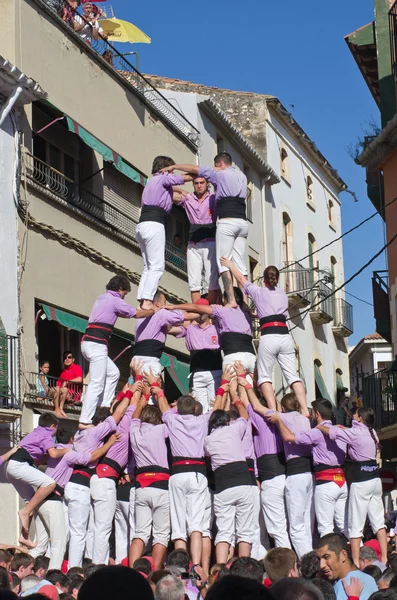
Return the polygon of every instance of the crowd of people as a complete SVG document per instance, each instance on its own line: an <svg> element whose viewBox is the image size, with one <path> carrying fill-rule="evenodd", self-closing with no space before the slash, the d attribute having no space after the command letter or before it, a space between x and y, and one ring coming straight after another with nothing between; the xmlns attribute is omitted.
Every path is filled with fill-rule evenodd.
<svg viewBox="0 0 397 600"><path fill-rule="evenodd" d="M350 429L335 423L334 407L329 400L318 398L308 405L305 388L297 373L293 341L288 330L288 297L278 285L280 273L274 265L265 268L262 287L248 281L244 255L248 229L245 215L246 177L233 166L229 153L216 155L214 168L175 164L169 157L155 157L152 176L143 192L141 217L135 233L141 248L144 267L138 290L138 309L124 300L132 287L124 275L114 276L94 303L80 349L89 366L90 381L84 395L78 432L58 426L69 391L66 374L51 391L47 380L48 361L40 362L39 388L54 398L55 412L41 413L37 427L1 458L5 474L26 504L19 512L22 530L19 542L30 554L17 554L11 561L11 577L3 577L16 591L21 578L22 595L47 592L51 598L100 599L110 592L123 599L127 589L138 598L174 599L207 597L212 598L368 598L381 585L391 584L394 571L378 572L393 566L389 553L377 459L379 450L372 408L360 407L354 412ZM170 305L159 286L164 269L165 218L175 202L184 206L192 227L186 253L191 304ZM185 340L190 357L190 393L176 398L166 398L160 360L169 334ZM108 355L108 344L118 317L136 319L130 378L117 394L120 371ZM273 368L276 360L291 391L278 400L273 389ZM74 385L81 385L82 377L71 352L64 352L65 369ZM259 319L261 336L257 350L253 346L252 318ZM364 529L369 522L374 548L362 547ZM178 187L192 180L195 193L189 195ZM36 564L47 564L48 574L36 574ZM7 571L11 558L6 553L0 563ZM349 461L348 484L344 470L346 457ZM224 289L222 304L219 277ZM46 471L36 465L46 463Z"/></svg>

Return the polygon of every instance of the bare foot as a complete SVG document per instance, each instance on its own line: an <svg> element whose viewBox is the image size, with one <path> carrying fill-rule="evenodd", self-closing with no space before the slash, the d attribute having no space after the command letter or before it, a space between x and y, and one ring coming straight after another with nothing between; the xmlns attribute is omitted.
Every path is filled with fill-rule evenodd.
<svg viewBox="0 0 397 600"><path fill-rule="evenodd" d="M18 541L19 541L20 544L28 548L32 549L36 547L37 546L37 542L33 542L27 537L28 538L23 537L23 534L21 534Z"/></svg>
<svg viewBox="0 0 397 600"><path fill-rule="evenodd" d="M142 300L141 303L141 308L144 310L151 310L153 307L153 302L150 300Z"/></svg>
<svg viewBox="0 0 397 600"><path fill-rule="evenodd" d="M67 418L67 414L63 411L65 410L62 410L60 411L63 418Z"/></svg>
<svg viewBox="0 0 397 600"><path fill-rule="evenodd" d="M54 411L55 416L60 419L64 418L64 416L60 410L56 410L58 411Z"/></svg>
<svg viewBox="0 0 397 600"><path fill-rule="evenodd" d="M28 538L29 529L30 525L30 517L29 512L25 509L27 508L22 508L19 512L18 514L20 519L21 524L22 534L26 533L26 537Z"/></svg>

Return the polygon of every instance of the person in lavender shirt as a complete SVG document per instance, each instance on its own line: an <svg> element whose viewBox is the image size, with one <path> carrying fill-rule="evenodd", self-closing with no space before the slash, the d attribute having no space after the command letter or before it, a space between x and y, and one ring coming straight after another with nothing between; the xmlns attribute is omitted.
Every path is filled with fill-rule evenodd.
<svg viewBox="0 0 397 600"><path fill-rule="evenodd" d="M276 409L276 401L272 381L273 366L276 359L279 364L284 378L295 394L299 402L302 414L308 416L306 392L303 384L296 371L296 356L292 338L289 334L286 318L288 314L288 296L278 285L279 279L279 270L274 266L268 266L263 273L264 287L260 287L249 281L245 275L226 257L221 257L221 263L229 268L232 274L248 296L252 299L255 304L260 323L261 338L259 343L257 364L258 374L258 383L269 408Z"/></svg>
<svg viewBox="0 0 397 600"><path fill-rule="evenodd" d="M109 406L114 399L116 388L120 375L120 371L108 355L108 345L116 322L118 317L127 318L144 318L153 314L153 310L135 309L123 300L132 289L129 280L124 275L119 275L112 278L106 286L106 292L98 297L94 304L84 336L82 337L81 350L84 357L90 364L90 380L87 391L83 400L83 405L79 421L83 424L90 424L97 406Z"/></svg>
<svg viewBox="0 0 397 600"><path fill-rule="evenodd" d="M173 203L173 186L182 185L193 178L188 175L173 175L171 171L175 163L172 158L164 156L158 156L153 160L152 173L153 177L147 182L142 195L142 208L140 218L136 230L136 237L141 250L144 266L138 289L138 300L141 304L141 308L149 310L152 306L152 302L165 268L165 223L166 217L171 211ZM164 167L168 167L168 172L160 172Z"/></svg>
<svg viewBox="0 0 397 600"><path fill-rule="evenodd" d="M174 189L174 202L185 209L190 224L189 241L187 251L187 259L188 279L192 302L196 302L201 295L208 292L208 298L210 303L216 302L219 292L219 275L216 257L216 245L215 241L217 216L216 209L215 193L210 193L208 181L204 177L196 176L193 180L194 193L190 194L178 189Z"/></svg>
<svg viewBox="0 0 397 600"><path fill-rule="evenodd" d="M360 407L354 415L351 429L338 426L327 427L323 424L318 425L319 430L332 439L346 443L348 447L348 455L352 461L351 483L349 492L348 511L348 526L351 549L354 563L359 567L359 554L363 531L367 516L371 525L373 532L378 537L381 553L381 562L387 564L387 539L384 516L384 508L382 498L382 486L378 468L377 457L379 443L377 435L374 429L375 413L371 407Z"/></svg>
<svg viewBox="0 0 397 600"><path fill-rule="evenodd" d="M214 168L187 164L179 164L163 168L162 171L179 170L203 177L213 185L215 190L215 197L218 219L216 234L216 250L218 269L221 275L224 288L227 297L227 301L230 306L236 306L232 278L229 268L221 264L220 260L222 256L226 257L231 260L241 272L247 275L247 271L245 259L246 242L248 234L248 227L246 215L247 177L238 169L233 167L231 155L225 151L214 156Z"/></svg>

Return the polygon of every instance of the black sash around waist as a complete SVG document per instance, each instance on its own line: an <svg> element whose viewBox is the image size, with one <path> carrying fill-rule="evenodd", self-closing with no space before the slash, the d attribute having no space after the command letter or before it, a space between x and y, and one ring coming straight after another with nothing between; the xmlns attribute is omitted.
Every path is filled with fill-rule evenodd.
<svg viewBox="0 0 397 600"><path fill-rule="evenodd" d="M102 465L107 465L112 468L111 469L117 473L117 477L112 474L107 477L105 477L113 480L117 483L124 471L124 466L120 466L116 461L111 459L106 456L102 457L104 458L101 458L97 466Z"/></svg>
<svg viewBox="0 0 397 600"><path fill-rule="evenodd" d="M230 218L237 218L241 219L246 220L246 202L244 198L236 197L225 197L218 200L217 205L217 211L219 219Z"/></svg>
<svg viewBox="0 0 397 600"><path fill-rule="evenodd" d="M64 494L64 488L56 484L55 490L50 494L47 496L46 501L62 501Z"/></svg>
<svg viewBox="0 0 397 600"><path fill-rule="evenodd" d="M227 355L238 352L247 352L253 354L255 354L252 342L252 336L247 334L231 332L222 333L221 340L222 349L225 355Z"/></svg>
<svg viewBox="0 0 397 600"><path fill-rule="evenodd" d="M35 465L34 464L34 460L29 453L25 449L21 447L11 456L10 460L13 460L19 462L26 462L31 466Z"/></svg>
<svg viewBox="0 0 397 600"><path fill-rule="evenodd" d="M91 477L95 474L95 468L88 467L79 465L74 465L72 475L69 481L81 485L85 487L90 487L90 481Z"/></svg>
<svg viewBox="0 0 397 600"><path fill-rule="evenodd" d="M371 480L379 477L378 465L376 460L371 460L367 461L352 461L351 466L351 478L350 476L351 483L357 482L361 482Z"/></svg>
<svg viewBox="0 0 397 600"><path fill-rule="evenodd" d="M312 461L312 456L308 457L298 457L287 460L286 467L286 472L287 476L306 473L308 472L312 472L313 468Z"/></svg>
<svg viewBox="0 0 397 600"><path fill-rule="evenodd" d="M285 335L290 333L286 324L286 316L282 314L277 314L279 315L274 315L263 317L259 320L260 326L261 335L272 334L278 334ZM265 326L269 323L272 323L272 325Z"/></svg>
<svg viewBox="0 0 397 600"><path fill-rule="evenodd" d="M136 489L149 487L158 489L167 490L169 489L169 483L170 473L169 469L165 468L155 465L139 468L136 469L136 478L135 485ZM148 482L142 485L142 476L148 475ZM158 476L158 480L156 480L156 475ZM162 475L165 478L161 478Z"/></svg>
<svg viewBox="0 0 397 600"><path fill-rule="evenodd" d="M148 222L148 221L160 223L165 225L166 218L167 214L165 210L157 206L147 205L143 205L142 208L139 223L144 222Z"/></svg>
<svg viewBox="0 0 397 600"><path fill-rule="evenodd" d="M199 350L191 351L190 356L190 373L193 373L203 371L209 371L222 370L222 355L220 349L212 350L208 349Z"/></svg>
<svg viewBox="0 0 397 600"><path fill-rule="evenodd" d="M160 359L166 344L157 340L146 339L141 341L136 342L133 351L132 356L144 356L156 358Z"/></svg>
<svg viewBox="0 0 397 600"><path fill-rule="evenodd" d="M82 341L88 341L96 343L108 345L113 332L114 326L109 324L103 323L89 323L85 331Z"/></svg>
<svg viewBox="0 0 397 600"><path fill-rule="evenodd" d="M286 471L286 467L285 454L282 452L278 453L272 454L265 454L257 458L257 463L259 478L260 482L270 480L280 475L285 475Z"/></svg>
<svg viewBox="0 0 397 600"><path fill-rule="evenodd" d="M221 466L214 470L215 486L215 493L219 493L227 489L245 485L251 486L251 479L246 461L237 461Z"/></svg>
<svg viewBox="0 0 397 600"><path fill-rule="evenodd" d="M254 459L251 458L247 458L246 461L248 468L250 476L251 481L251 485L257 486L255 485L257 485L255 473L255 463Z"/></svg>
<svg viewBox="0 0 397 600"><path fill-rule="evenodd" d="M205 225L201 224L195 225L191 224L189 231L189 241L192 242L197 243L203 240L214 240L216 233L216 224L209 225L211 224Z"/></svg>
<svg viewBox="0 0 397 600"><path fill-rule="evenodd" d="M172 458L172 475L191 472L204 474L202 475L207 476L207 469L205 457L201 457L197 458L193 457L178 457L176 456Z"/></svg>
<svg viewBox="0 0 397 600"><path fill-rule="evenodd" d="M116 489L116 497L118 501L123 502L129 502L130 496L130 492L133 486L135 489L135 482L131 483L128 482L121 485L118 485Z"/></svg>

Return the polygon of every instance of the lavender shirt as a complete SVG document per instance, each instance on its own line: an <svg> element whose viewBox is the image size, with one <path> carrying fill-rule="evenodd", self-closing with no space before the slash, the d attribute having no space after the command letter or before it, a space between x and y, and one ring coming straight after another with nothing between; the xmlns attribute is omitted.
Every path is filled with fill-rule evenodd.
<svg viewBox="0 0 397 600"><path fill-rule="evenodd" d="M135 336L135 343L148 339L155 340L165 343L166 339L168 326L176 325L183 322L184 318L183 312L179 310L167 310L162 308L151 316L144 318L136 319Z"/></svg>
<svg viewBox="0 0 397 600"><path fill-rule="evenodd" d="M53 437L55 434L54 430L50 428L38 426L30 433L25 436L18 445L26 450L30 455L34 461L38 461L47 453L49 449L55 447L55 443Z"/></svg>
<svg viewBox="0 0 397 600"><path fill-rule="evenodd" d="M173 185L184 185L184 180L182 175L176 175L169 173L157 173L147 182L142 195L142 205L157 206L170 213L173 205Z"/></svg>
<svg viewBox="0 0 397 600"><path fill-rule="evenodd" d="M251 405L248 405L247 410L250 419L256 430L253 437L255 453L257 458L267 454L275 454L284 453L283 441L277 427L268 421L261 415L254 411Z"/></svg>
<svg viewBox="0 0 397 600"><path fill-rule="evenodd" d="M74 465L79 465L86 466L90 463L91 453L87 451L83 452L78 452L71 450L60 459L56 459L56 464L49 466L46 470L46 474L56 481L58 485L64 488L70 479L72 474Z"/></svg>
<svg viewBox="0 0 397 600"><path fill-rule="evenodd" d="M156 466L168 469L167 447L165 441L168 436L168 429L165 424L155 425L148 423L141 423L140 419L132 419L130 430L130 438L132 450L135 458L137 468Z"/></svg>
<svg viewBox="0 0 397 600"><path fill-rule="evenodd" d="M329 430L329 436L331 440L336 440L344 442L348 445L348 454L351 459L355 461L367 461L376 459L377 447L370 434L369 428L363 424L353 420L351 429L343 429L336 426L331 426ZM378 441L377 433L373 431L374 438Z"/></svg>
<svg viewBox="0 0 397 600"><path fill-rule="evenodd" d="M217 305L211 305L212 311L212 317L214 318L216 327L220 335L229 332L252 335L252 321L250 316L246 311L242 311L240 307L234 308Z"/></svg>
<svg viewBox="0 0 397 600"><path fill-rule="evenodd" d="M208 424L211 413L207 413L199 416L189 415L181 415L170 410L163 414L163 422L167 425L170 442L172 457L200 458L204 456L204 440L208 432Z"/></svg>
<svg viewBox="0 0 397 600"><path fill-rule="evenodd" d="M123 470L128 463L130 442L129 436L131 421L136 407L130 405L127 409L124 415L118 424L116 432L121 434L121 438L108 450L106 457L116 462Z"/></svg>
<svg viewBox="0 0 397 600"><path fill-rule="evenodd" d="M246 430L244 436L242 440L243 447L243 451L246 459L255 459L255 455L253 441L253 437L252 424L249 419L246 423ZM232 420L230 423L231 426L234 426L237 422L237 420Z"/></svg>
<svg viewBox="0 0 397 600"><path fill-rule="evenodd" d="M212 470L214 470L221 466L234 462L239 462L246 461L243 445L243 439L246 432L247 423L245 419L240 418L235 421L235 424L218 428L212 431L205 439L204 444L205 454L210 457Z"/></svg>
<svg viewBox="0 0 397 600"><path fill-rule="evenodd" d="M250 282L244 285L244 292L254 301L259 319L274 315L283 315L287 316L288 312L288 298L286 293L278 287L271 289L264 287L259 287Z"/></svg>
<svg viewBox="0 0 397 600"><path fill-rule="evenodd" d="M280 417L282 421L290 431L296 435L298 433L302 431L307 432L311 430L310 420L296 411L286 413L280 413ZM311 457L311 449L302 446L294 442L283 442L285 455L287 461L299 457Z"/></svg>
<svg viewBox="0 0 397 600"><path fill-rule="evenodd" d="M201 166L198 170L198 176L206 178L214 187L215 191L215 197L216 203L220 198L231 197L236 197L243 198L245 201L247 194L247 179L243 172L234 167L230 167L220 171L216 171L210 167Z"/></svg>
<svg viewBox="0 0 397 600"><path fill-rule="evenodd" d="M217 329L214 325L208 324L204 327L202 327L198 324L190 324L187 328L183 327L182 333L177 336L178 338L185 337L186 347L189 352L201 350L219 350L220 347Z"/></svg>
<svg viewBox="0 0 397 600"><path fill-rule="evenodd" d="M188 198L182 198L182 200L177 204L185 209L189 222L193 225L205 225L209 224L211 225L216 223L216 211L215 194L207 194L200 202L195 194L188 194Z"/></svg>
<svg viewBox="0 0 397 600"><path fill-rule="evenodd" d="M295 435L295 443L306 446L312 450L313 460L314 465L322 464L332 466L343 466L345 460L347 445L346 443L339 440L334 441L330 437L325 435L318 428L314 428L309 431L298 431ZM332 427L332 421L325 421L321 424L327 427Z"/></svg>
<svg viewBox="0 0 397 600"><path fill-rule="evenodd" d="M122 299L119 293L114 291L107 291L107 292L99 296L95 302L89 318L89 323L105 323L110 325L114 325L118 317L131 318L135 317L136 313L136 309L132 307Z"/></svg>
<svg viewBox="0 0 397 600"><path fill-rule="evenodd" d="M74 435L74 450L78 452L83 452L87 451L91 453L102 446L104 438L110 434L116 432L117 426L112 416L108 416L106 420L94 427L91 427L85 430L79 431ZM99 461L95 461L87 465L91 468L95 467Z"/></svg>

